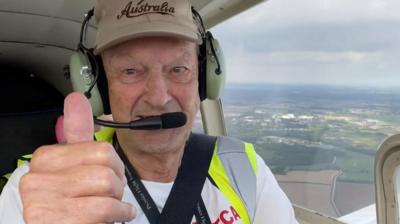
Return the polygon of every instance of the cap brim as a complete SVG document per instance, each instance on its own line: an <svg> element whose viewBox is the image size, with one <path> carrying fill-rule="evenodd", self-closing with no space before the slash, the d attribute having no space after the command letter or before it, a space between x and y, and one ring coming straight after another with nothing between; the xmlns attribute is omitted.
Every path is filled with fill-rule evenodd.
<svg viewBox="0 0 400 224"><path fill-rule="evenodd" d="M179 38L194 42L201 45L202 41L197 32L185 26L180 25L172 23L168 23L159 21L159 22L146 23L142 24L137 24L141 28L132 28L132 25L128 25L121 27L114 27L111 29L106 30L98 31L96 42L97 44L95 48L94 53L97 55L104 51L106 49L124 42L133 39L137 38L153 36L166 37L172 37Z"/></svg>

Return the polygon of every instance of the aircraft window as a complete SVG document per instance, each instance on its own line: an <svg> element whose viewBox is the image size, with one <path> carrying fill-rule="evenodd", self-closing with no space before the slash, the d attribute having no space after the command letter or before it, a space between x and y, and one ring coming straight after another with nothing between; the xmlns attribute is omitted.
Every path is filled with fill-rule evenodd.
<svg viewBox="0 0 400 224"><path fill-rule="evenodd" d="M400 13L400 2L396 0L331 0L317 1L311 0L299 1L282 0L265 2L213 28L212 32L219 41L224 51L228 76L223 101L227 134L255 144L256 150L264 159L276 176L281 186L293 203L334 217L340 217L375 203L374 194L374 157L380 143L387 137L400 131L399 109L400 105L400 65L398 61L400 54Z"/></svg>

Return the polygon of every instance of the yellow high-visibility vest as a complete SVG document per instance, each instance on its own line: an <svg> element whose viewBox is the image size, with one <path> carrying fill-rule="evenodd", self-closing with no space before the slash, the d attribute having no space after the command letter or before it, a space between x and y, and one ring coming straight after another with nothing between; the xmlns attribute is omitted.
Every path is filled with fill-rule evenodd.
<svg viewBox="0 0 400 224"><path fill-rule="evenodd" d="M210 176L216 185L236 211L244 223L248 224L252 223L255 215L256 191L256 180L257 168L256 153L252 144L243 142L235 139L223 136L219 136L215 145L213 154L208 172ZM106 141L112 143L112 139L116 129L108 128L104 128L100 131L94 134L97 141ZM17 163L18 167L31 159L32 154L21 156ZM9 178L10 174L3 175L3 180Z"/></svg>

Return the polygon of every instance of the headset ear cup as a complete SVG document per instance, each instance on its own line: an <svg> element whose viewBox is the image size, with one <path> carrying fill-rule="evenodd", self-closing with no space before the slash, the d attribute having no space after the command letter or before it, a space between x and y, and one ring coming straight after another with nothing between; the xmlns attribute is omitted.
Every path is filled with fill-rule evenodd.
<svg viewBox="0 0 400 224"><path fill-rule="evenodd" d="M90 59L88 55L80 51L77 51L71 56L69 65L70 69L70 74L73 91L77 91L86 95L92 107L93 116L99 116L104 114L103 106L103 102L100 94L96 85L92 89L88 95L87 92L92 84L95 80L95 76L93 74L93 68L91 60L95 60L94 58Z"/></svg>
<svg viewBox="0 0 400 224"><path fill-rule="evenodd" d="M211 33L207 31L206 46L206 88L206 93L207 99L214 100L219 99L222 95L224 89L226 77L226 70L224 57L218 41L212 37Z"/></svg>

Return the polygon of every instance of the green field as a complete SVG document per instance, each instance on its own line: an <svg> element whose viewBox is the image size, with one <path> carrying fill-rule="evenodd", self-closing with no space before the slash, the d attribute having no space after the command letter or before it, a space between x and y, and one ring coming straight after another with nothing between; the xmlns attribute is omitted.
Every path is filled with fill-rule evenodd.
<svg viewBox="0 0 400 224"><path fill-rule="evenodd" d="M322 170L331 169L340 170L342 174L338 178L339 181L373 183L373 170L374 156L378 147L384 139L398 131L392 126L385 125L386 122L395 118L386 114L377 117L373 117L374 120L366 120L372 118L364 115L347 114L342 111L333 114L337 119L323 113L308 115L317 118L313 120L305 122L295 118L283 120L276 119L277 109L260 114L254 114L255 108L247 108L238 116L227 118L226 121L229 134L248 142L254 143L257 151L264 159L274 173L279 174L284 174L291 170ZM374 121L378 118L385 118L385 122L380 120Z"/></svg>

